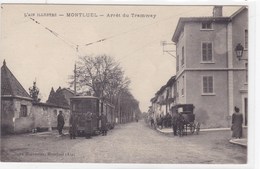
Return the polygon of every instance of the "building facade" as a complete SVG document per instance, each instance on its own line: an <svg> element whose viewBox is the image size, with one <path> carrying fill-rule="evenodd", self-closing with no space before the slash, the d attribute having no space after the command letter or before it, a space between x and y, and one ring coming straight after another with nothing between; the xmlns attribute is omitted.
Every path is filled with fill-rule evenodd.
<svg viewBox="0 0 260 169"><path fill-rule="evenodd" d="M52 104L33 102L33 99L31 97L12 73L7 66L5 60L1 69L1 134L18 133L30 132L34 129L46 130L50 130L57 127L57 116L59 112L63 113L65 121L65 127L69 126L70 108L65 106L60 106Z"/></svg>
<svg viewBox="0 0 260 169"><path fill-rule="evenodd" d="M202 128L229 127L231 123L231 116L234 111L234 106L239 107L244 116L244 125L247 126L247 61L238 61L235 50L237 44L241 43L244 47L243 57L247 58L248 40L248 9L244 6L229 17L222 17L222 6L215 6L213 10L213 17L198 17L180 18L172 39L176 46L176 104L194 104L195 110L196 120L200 122Z"/></svg>

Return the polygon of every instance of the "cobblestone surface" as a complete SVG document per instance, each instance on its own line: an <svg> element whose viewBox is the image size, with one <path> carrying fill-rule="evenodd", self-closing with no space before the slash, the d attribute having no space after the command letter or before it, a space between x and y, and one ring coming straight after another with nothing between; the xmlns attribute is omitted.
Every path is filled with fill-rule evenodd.
<svg viewBox="0 0 260 169"><path fill-rule="evenodd" d="M138 123L131 123L123 125L119 125L114 129L108 132L108 136L96 136L91 139L87 139L80 137L74 140L70 140L68 136L58 137L58 135L53 133L49 134L41 134L31 135L27 134L7 136L3 136L1 140L1 161L24 162L77 162L100 163L156 163L179 164L192 164L196 163L203 164L242 164L247 162L247 148L235 145L229 143L230 135L230 131L222 131L202 132L198 135L190 135L182 137L178 137L170 135L164 135L150 128L143 122Z"/></svg>

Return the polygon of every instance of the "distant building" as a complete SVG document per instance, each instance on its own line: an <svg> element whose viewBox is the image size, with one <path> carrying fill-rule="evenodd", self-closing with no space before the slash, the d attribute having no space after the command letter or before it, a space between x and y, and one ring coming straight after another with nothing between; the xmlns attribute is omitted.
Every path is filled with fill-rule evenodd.
<svg viewBox="0 0 260 169"><path fill-rule="evenodd" d="M222 17L222 6L215 6L213 10L213 17L181 17L171 40L176 43L176 103L190 104L194 104L195 110L196 120L200 121L203 128L224 127L229 127L231 123L231 116L234 111L234 106L239 107L244 116L244 126L247 126L247 115L248 111L247 98L247 93L248 89L247 84L247 61L238 60L235 51L237 44L241 43L244 47L243 57L248 58L248 11L247 7L243 7L229 17Z"/></svg>
<svg viewBox="0 0 260 169"><path fill-rule="evenodd" d="M48 98L47 103L56 105L64 107L69 107L70 105L70 98L74 96L74 92L71 90L67 88L63 88L59 87L56 91L56 93L53 88L51 90Z"/></svg>
<svg viewBox="0 0 260 169"><path fill-rule="evenodd" d="M167 81L168 82L164 85L156 92L155 97L154 97L150 100L151 104L150 110L153 114L154 119L155 118L157 117L166 115L167 113L171 113L170 110L171 107L175 105L176 101L174 100L176 99L175 92L176 88L175 83L175 76L173 76Z"/></svg>

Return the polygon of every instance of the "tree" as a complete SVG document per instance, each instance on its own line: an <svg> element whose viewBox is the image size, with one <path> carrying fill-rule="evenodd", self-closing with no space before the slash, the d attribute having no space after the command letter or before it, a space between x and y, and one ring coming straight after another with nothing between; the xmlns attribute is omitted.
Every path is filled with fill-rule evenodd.
<svg viewBox="0 0 260 169"><path fill-rule="evenodd" d="M117 62L111 57L106 55L100 55L95 57L91 56L87 56L81 57L77 63L76 73L77 83L77 90L81 91L81 92L85 93L89 90L94 96L98 97L112 101L114 96L118 94L119 91L123 88L127 88L130 83L130 79L124 76L124 72ZM73 85L74 81L71 81L70 84Z"/></svg>
<svg viewBox="0 0 260 169"><path fill-rule="evenodd" d="M42 99L38 98L39 94L39 90L37 86L36 87L36 83L34 80L33 85L33 86L29 88L29 91L30 95L32 98L34 102L40 102L40 100Z"/></svg>
<svg viewBox="0 0 260 169"><path fill-rule="evenodd" d="M115 61L112 57L105 55L99 55L97 56L88 56L80 57L77 63L76 69L75 73L77 82L77 93L86 94L90 92L91 94L104 100L108 100L115 105L115 110L117 113L117 117L119 118L119 122L128 122L133 120L133 116L140 111L139 107L139 103L134 97L129 90L130 80L125 74L119 63ZM74 84L74 75L69 77L71 80L69 85L73 86Z"/></svg>

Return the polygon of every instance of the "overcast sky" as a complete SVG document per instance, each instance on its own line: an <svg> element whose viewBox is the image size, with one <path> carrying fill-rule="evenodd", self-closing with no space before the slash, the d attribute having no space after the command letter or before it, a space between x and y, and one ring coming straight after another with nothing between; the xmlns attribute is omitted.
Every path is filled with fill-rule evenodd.
<svg viewBox="0 0 260 169"><path fill-rule="evenodd" d="M64 87L68 87L68 76L72 75L74 64L78 57L84 55L91 55L106 54L112 56L120 63L126 74L131 80L131 91L140 104L141 111L147 111L151 99L159 88L166 83L169 78L175 74L175 58L167 54L163 54L160 42L165 41L170 42L178 21L179 17L210 16L212 15L213 6L120 6L57 5L4 5L1 18L1 47L2 45L1 61L6 60L7 65L26 90L32 85L35 78L43 101L47 99L52 86L56 90L59 86ZM66 17L66 13L95 13L99 17ZM224 6L223 9L224 16L229 16L241 7L238 6ZM137 17L132 17L132 14L142 14L157 15L154 17L145 18ZM37 14L33 18L38 21L41 25L37 24L27 17L24 16L30 13ZM36 16L44 13L55 13L57 17ZM109 38L101 43L96 43L87 46L83 45L105 38ZM61 38L56 37L47 30L43 26L47 27L57 33ZM119 14L121 17L107 17L107 14ZM71 45L79 45L78 52ZM175 49L174 45L167 47L170 49ZM124 13L129 15L129 17L123 17Z"/></svg>

